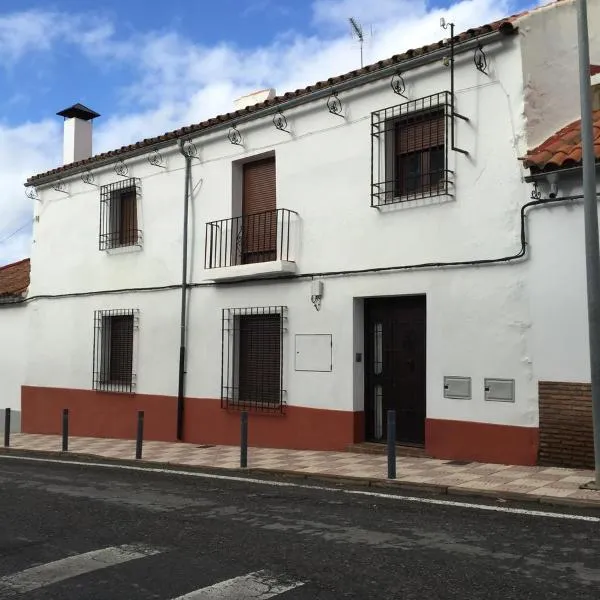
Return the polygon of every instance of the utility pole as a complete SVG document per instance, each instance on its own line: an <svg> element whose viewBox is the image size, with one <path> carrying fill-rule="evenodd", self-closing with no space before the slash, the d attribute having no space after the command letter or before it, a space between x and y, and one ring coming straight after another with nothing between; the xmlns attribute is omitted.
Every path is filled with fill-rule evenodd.
<svg viewBox="0 0 600 600"><path fill-rule="evenodd" d="M587 486L600 491L600 255L595 170L595 156L593 134L592 103L587 8L587 0L577 0L577 19L580 89L581 121L584 209L585 244L590 362L595 466L595 480Z"/></svg>

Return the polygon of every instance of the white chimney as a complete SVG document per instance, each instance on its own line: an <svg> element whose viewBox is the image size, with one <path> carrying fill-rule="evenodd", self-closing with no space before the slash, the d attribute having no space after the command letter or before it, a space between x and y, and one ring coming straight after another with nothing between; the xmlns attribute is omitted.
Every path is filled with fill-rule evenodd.
<svg viewBox="0 0 600 600"><path fill-rule="evenodd" d="M74 105L57 113L58 116L64 117L63 152L63 163L64 165L92 157L92 120L100 115L94 111L79 103Z"/></svg>
<svg viewBox="0 0 600 600"><path fill-rule="evenodd" d="M243 96L234 101L234 109L237 111L245 108L271 99L275 97L276 93L275 89L271 88L259 90Z"/></svg>

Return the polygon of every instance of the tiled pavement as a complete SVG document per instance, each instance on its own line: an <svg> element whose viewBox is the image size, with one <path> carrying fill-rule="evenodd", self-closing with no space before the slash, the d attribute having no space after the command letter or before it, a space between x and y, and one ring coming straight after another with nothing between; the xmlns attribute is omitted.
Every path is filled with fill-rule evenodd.
<svg viewBox="0 0 600 600"><path fill-rule="evenodd" d="M600 491L582 490L578 486L593 479L593 471L548 467L530 467L479 463L455 464L451 461L413 457L397 457L397 478L399 482L440 486L462 491L487 492L499 497L511 494L525 494L532 499L561 499L565 502L591 501L600 507ZM387 479L387 456L344 452L327 452L258 448L248 448L248 468L342 477L359 477L374 481ZM193 444L146 441L143 447L143 461L176 465L230 469L239 468L239 447L215 446L204 447ZM115 459L133 459L135 455L135 441L129 440L69 437L69 452ZM10 446L14 449L61 452L61 437L56 435L12 434Z"/></svg>

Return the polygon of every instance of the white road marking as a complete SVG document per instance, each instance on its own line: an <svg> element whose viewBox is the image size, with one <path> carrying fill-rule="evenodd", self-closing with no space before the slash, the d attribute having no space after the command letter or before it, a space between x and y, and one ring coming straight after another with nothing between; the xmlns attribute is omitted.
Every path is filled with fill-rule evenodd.
<svg viewBox="0 0 600 600"><path fill-rule="evenodd" d="M190 471L116 464L40 458L2 454L0 459L7 459L101 468L130 471L138 471L154 473L175 475L212 480L220 480L261 485L273 487L286 487L300 489L314 490L351 495L364 496L406 502L445 506L511 514L516 514L539 517L600 523L600 517L524 509L482 504L408 496L349 489L307 485L289 482L272 481L259 479ZM501 497L501 490L497 493Z"/></svg>
<svg viewBox="0 0 600 600"><path fill-rule="evenodd" d="M32 567L17 573L0 578L0 590L9 590L24 593L80 575L99 570L122 563L152 555L157 554L161 551L147 546L123 545L116 547L110 547L72 556L66 558Z"/></svg>
<svg viewBox="0 0 600 600"><path fill-rule="evenodd" d="M211 586L200 589L178 597L172 600L250 600L256 598L267 600L305 584L300 582L284 582L273 578L265 571L257 571L246 575L223 581Z"/></svg>

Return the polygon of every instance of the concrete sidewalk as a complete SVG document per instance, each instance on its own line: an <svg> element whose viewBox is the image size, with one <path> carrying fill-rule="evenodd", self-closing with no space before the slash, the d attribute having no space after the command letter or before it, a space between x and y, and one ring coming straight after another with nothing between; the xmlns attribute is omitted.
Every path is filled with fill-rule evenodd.
<svg viewBox="0 0 600 600"><path fill-rule="evenodd" d="M533 501L542 503L600 507L600 491L582 490L579 485L593 480L594 471L547 467L532 467L476 463L463 464L445 460L411 457L397 457L397 480L387 480L387 456L344 452L328 452L257 448L248 448L248 471L260 471L306 477L348 480L365 485L395 485L406 488L416 488L439 493L484 496L505 499ZM199 446L194 444L147 441L143 447L143 462L164 465L233 470L240 469L240 451L238 447L224 446ZM69 454L93 456L110 459L131 460L135 459L135 440L69 437ZM53 435L12 434L11 449L61 454L61 436Z"/></svg>

